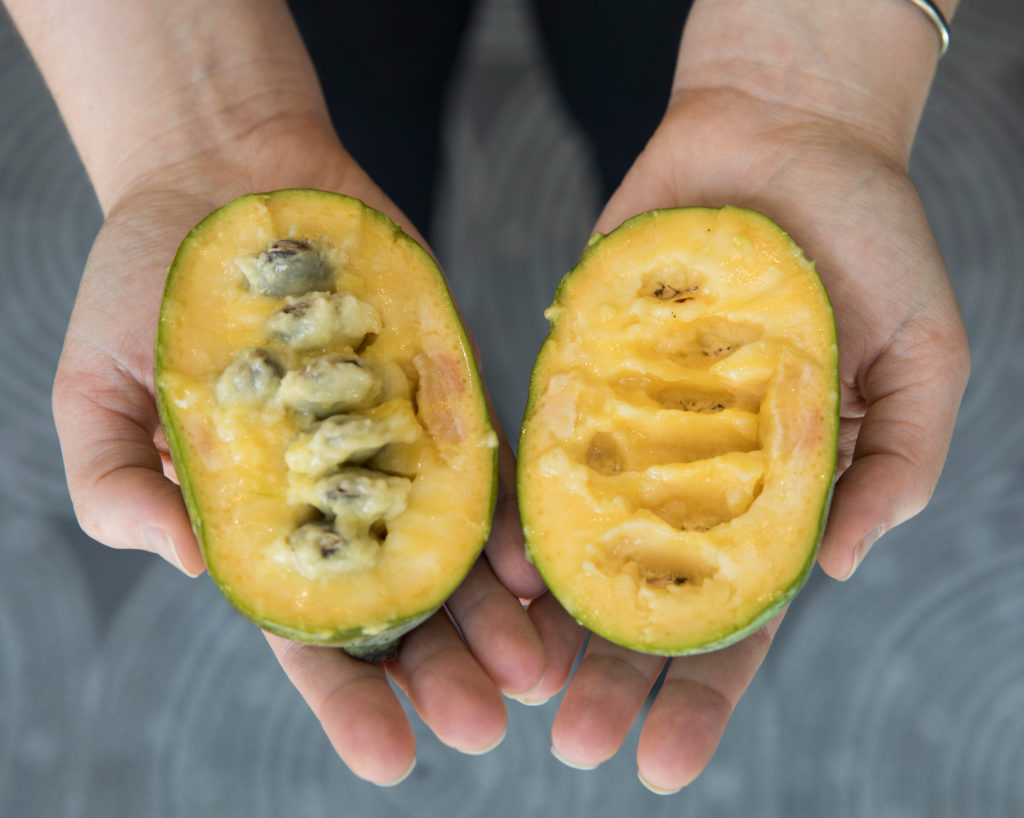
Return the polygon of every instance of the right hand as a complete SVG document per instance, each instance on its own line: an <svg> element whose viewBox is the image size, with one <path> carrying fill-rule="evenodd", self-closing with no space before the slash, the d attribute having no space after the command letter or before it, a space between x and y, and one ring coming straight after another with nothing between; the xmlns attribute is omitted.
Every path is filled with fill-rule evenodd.
<svg viewBox="0 0 1024 818"><path fill-rule="evenodd" d="M597 221L596 230L606 232L638 213L662 207L738 205L760 211L779 223L814 260L833 304L837 323L841 393L837 482L818 562L826 574L841 580L851 575L878 534L905 521L927 504L941 471L969 370L967 340L953 291L921 203L907 173L909 151L934 64L935 32L908 3L875 8L866 16L852 4L745 0L696 0L686 27L671 101L665 117ZM666 660L592 638L561 700L551 733L557 755L578 766L595 766L616 752L641 713L644 721L637 747L638 774L648 787L667 794L691 782L709 761L733 711L766 654L782 616L746 639L718 652ZM579 626L550 604L534 616L539 631L547 635L549 670L539 697L555 694L567 677L579 643ZM663 682L648 710L643 703L663 670Z"/></svg>

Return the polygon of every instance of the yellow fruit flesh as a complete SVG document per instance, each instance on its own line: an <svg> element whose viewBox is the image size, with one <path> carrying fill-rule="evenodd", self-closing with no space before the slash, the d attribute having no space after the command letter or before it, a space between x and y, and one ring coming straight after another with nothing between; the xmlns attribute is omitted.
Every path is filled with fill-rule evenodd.
<svg viewBox="0 0 1024 818"><path fill-rule="evenodd" d="M158 344L158 391L163 398L164 420L181 451L175 461L210 571L229 598L255 621L318 642L351 632L373 633L440 605L473 562L489 530L496 443L466 339L438 271L424 251L387 220L353 200L311 191L289 191L240 199L200 225L176 258L164 302ZM306 238L325 251L336 268L335 289L353 293L383 316L383 330L359 354L372 363L400 366L412 384L418 420L425 432L413 443L393 443L366 466L414 478L405 511L389 522L379 561L371 570L334 573L311 579L298 573L281 541L315 514L310 506L288 503L289 478L284 456L289 445L315 418L273 406L217 405L214 383L241 348L267 346L266 321L285 301L249 291L234 260L254 257L282 236ZM337 350L317 349L295 353L295 366L311 357Z"/></svg>
<svg viewBox="0 0 1024 818"><path fill-rule="evenodd" d="M834 471L837 421L836 346L831 308L812 266L783 232L759 215L741 210L686 209L645 214L596 242L565 281L548 315L553 328L537 362L520 448L520 502L531 556L562 603L577 619L613 641L655 653L678 654L716 647L790 596L804 579L818 541Z"/></svg>

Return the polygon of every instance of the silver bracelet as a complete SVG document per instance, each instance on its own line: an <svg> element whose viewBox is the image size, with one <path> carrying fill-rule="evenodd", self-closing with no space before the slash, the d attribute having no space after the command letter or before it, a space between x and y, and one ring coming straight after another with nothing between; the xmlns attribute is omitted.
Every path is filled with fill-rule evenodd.
<svg viewBox="0 0 1024 818"><path fill-rule="evenodd" d="M930 0L909 0L916 6L927 15L935 27L939 36L940 42L940 48L939 55L940 59L948 49L950 41L950 31L948 22L939 8Z"/></svg>

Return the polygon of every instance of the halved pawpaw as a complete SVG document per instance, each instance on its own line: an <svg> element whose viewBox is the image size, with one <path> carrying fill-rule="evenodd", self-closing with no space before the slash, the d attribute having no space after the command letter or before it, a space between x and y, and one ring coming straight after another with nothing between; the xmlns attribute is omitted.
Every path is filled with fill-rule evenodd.
<svg viewBox="0 0 1024 818"><path fill-rule="evenodd" d="M633 649L667 656L704 652L729 645L761 626L797 593L812 568L827 515L836 462L839 399L836 332L830 302L813 266L785 233L762 214L737 208L682 208L640 214L606 236L595 236L576 267L565 277L547 314L552 327L536 361L519 447L518 492L529 555L566 610L595 633Z"/></svg>
<svg viewBox="0 0 1024 818"><path fill-rule="evenodd" d="M398 638L438 609L472 566L488 534L495 496L497 442L469 343L441 273L431 256L387 217L350 197L314 190L288 190L239 198L211 214L185 237L169 272L160 315L155 359L157 404L185 501L211 576L238 609L262 628L300 641L340 646L356 656L376 660L393 654Z"/></svg>

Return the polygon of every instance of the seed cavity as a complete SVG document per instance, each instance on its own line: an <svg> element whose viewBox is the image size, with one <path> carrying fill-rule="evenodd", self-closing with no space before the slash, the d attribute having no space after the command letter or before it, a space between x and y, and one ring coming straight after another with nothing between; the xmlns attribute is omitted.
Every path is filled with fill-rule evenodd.
<svg viewBox="0 0 1024 818"><path fill-rule="evenodd" d="M617 574L631 576L638 585L642 583L652 587L665 588L702 585L717 575L719 567L715 554L704 544L683 538L679 535L648 521L637 518L607 532L599 558L602 567L613 575Z"/></svg>
<svg viewBox="0 0 1024 818"><path fill-rule="evenodd" d="M687 369L706 370L745 347L755 343L762 337L764 330L759 326L717 317L712 317L689 322L679 327L677 331L659 337L653 345L654 352Z"/></svg>
<svg viewBox="0 0 1024 818"><path fill-rule="evenodd" d="M683 531L706 532L738 516L724 501L716 502L717 498L708 498L706 494L700 498L702 502L689 503L686 498L677 498L652 507L651 512L672 527ZM739 513L747 509L743 508Z"/></svg>
<svg viewBox="0 0 1024 818"><path fill-rule="evenodd" d="M611 434L604 432L598 432L592 438L586 450L584 461L587 466L599 473L605 475L616 475L623 471L625 459L625 454L618 440Z"/></svg>
<svg viewBox="0 0 1024 818"><path fill-rule="evenodd" d="M648 585L652 587L666 587L674 585L677 586L683 585L690 581L689 577L669 575L651 575L645 576L645 580Z"/></svg>
<svg viewBox="0 0 1024 818"><path fill-rule="evenodd" d="M694 300L699 289L699 285L694 284L688 287L678 287L659 281L653 291L652 295L659 300L681 304Z"/></svg>

